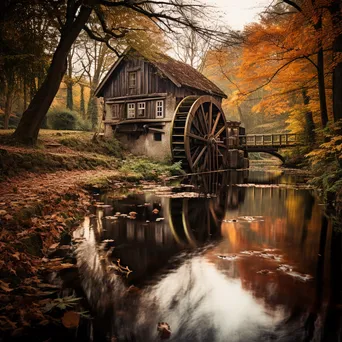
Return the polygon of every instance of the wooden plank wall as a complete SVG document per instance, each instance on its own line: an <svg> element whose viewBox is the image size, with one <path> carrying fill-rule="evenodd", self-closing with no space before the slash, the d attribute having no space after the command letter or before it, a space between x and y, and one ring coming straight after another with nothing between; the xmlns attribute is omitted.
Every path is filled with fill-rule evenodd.
<svg viewBox="0 0 342 342"><path fill-rule="evenodd" d="M165 93L172 94L176 97L182 98L189 95L202 95L205 93L198 90L175 86L169 79L162 77L156 68L150 63L141 59L127 59L122 61L109 81L104 91L104 98L112 98L129 95L128 80L128 73L131 71L137 71L137 87L135 95L159 93Z"/></svg>

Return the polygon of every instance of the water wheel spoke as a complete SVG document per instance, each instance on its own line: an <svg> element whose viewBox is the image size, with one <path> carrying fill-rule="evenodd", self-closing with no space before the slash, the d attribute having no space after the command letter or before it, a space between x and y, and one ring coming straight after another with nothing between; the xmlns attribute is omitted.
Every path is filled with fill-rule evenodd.
<svg viewBox="0 0 342 342"><path fill-rule="evenodd" d="M204 154L207 148L207 146L204 146L203 148L197 157L195 161L194 161L192 166L195 167L196 167L196 166L201 158L203 154L203 152Z"/></svg>
<svg viewBox="0 0 342 342"><path fill-rule="evenodd" d="M212 128L212 123L213 107L212 102L210 102L209 109L209 116L208 120L209 128L209 132L211 132Z"/></svg>
<svg viewBox="0 0 342 342"><path fill-rule="evenodd" d="M211 171L212 169L212 162L211 153L211 149L209 146L208 151L208 171Z"/></svg>
<svg viewBox="0 0 342 342"><path fill-rule="evenodd" d="M219 150L217 144L215 147L216 164L218 170L219 168L219 156L218 152Z"/></svg>
<svg viewBox="0 0 342 342"><path fill-rule="evenodd" d="M195 121L199 121L198 118L194 118L192 122L192 127L194 127L197 131L199 134L204 135L205 135L205 131L203 131L203 127L202 127L202 131L199 127L197 122ZM201 123L199 124L202 126Z"/></svg>
<svg viewBox="0 0 342 342"><path fill-rule="evenodd" d="M214 123L212 130L211 129L211 134L213 134L214 136L215 131L221 116L221 112L218 112L217 116Z"/></svg>
<svg viewBox="0 0 342 342"><path fill-rule="evenodd" d="M215 140L217 138L225 131L226 127L224 126L222 127L221 127L215 135L214 134Z"/></svg>
<svg viewBox="0 0 342 342"><path fill-rule="evenodd" d="M201 146L198 146L194 149L196 150L192 153L191 154L191 160L194 160L195 158L198 154L201 148Z"/></svg>
<svg viewBox="0 0 342 342"><path fill-rule="evenodd" d="M200 136L192 133L188 133L188 136L194 139L199 140L203 142L207 143L207 139Z"/></svg>
<svg viewBox="0 0 342 342"><path fill-rule="evenodd" d="M206 170L206 169L208 162L208 156L206 153L206 157L205 155L203 166L202 169L205 170Z"/></svg>
<svg viewBox="0 0 342 342"><path fill-rule="evenodd" d="M200 111L202 115L203 116L200 116L202 119L204 123L205 127L205 132L207 133L209 132L208 123L204 108L202 104L201 103L200 109L201 107L201 111Z"/></svg>
<svg viewBox="0 0 342 342"><path fill-rule="evenodd" d="M213 166L213 170L216 170L218 167L216 163L216 147L214 144L212 147L212 152Z"/></svg>

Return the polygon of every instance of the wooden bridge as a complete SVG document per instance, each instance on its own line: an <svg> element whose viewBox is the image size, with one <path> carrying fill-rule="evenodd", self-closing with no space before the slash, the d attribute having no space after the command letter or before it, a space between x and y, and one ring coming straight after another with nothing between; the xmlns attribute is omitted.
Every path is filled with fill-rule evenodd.
<svg viewBox="0 0 342 342"><path fill-rule="evenodd" d="M274 134L255 134L239 135L239 146L243 149L248 151L252 149L257 149L261 151L269 149L274 150L272 149L288 148L303 145L303 139L302 135L289 133L278 133Z"/></svg>
<svg viewBox="0 0 342 342"><path fill-rule="evenodd" d="M240 135L238 144L240 149L244 150L246 153L251 152L263 152L268 153L277 157L284 162L283 156L278 153L278 150L284 148L291 148L304 145L303 136L299 134L285 133L274 133L272 134L254 134Z"/></svg>

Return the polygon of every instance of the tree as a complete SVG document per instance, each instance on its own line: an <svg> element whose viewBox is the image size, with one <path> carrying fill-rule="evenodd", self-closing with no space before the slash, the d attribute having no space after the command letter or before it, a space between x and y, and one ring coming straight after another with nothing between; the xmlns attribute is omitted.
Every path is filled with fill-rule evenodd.
<svg viewBox="0 0 342 342"><path fill-rule="evenodd" d="M174 51L176 55L179 60L192 66L193 68L201 70L203 67L203 63L211 44L210 39L204 39L194 30L190 28L187 28L172 38L176 38Z"/></svg>
<svg viewBox="0 0 342 342"><path fill-rule="evenodd" d="M50 49L54 44L54 40L50 38L50 44L43 46L42 42L49 37L53 30L47 31L47 21L42 17L38 15L36 17L32 14L37 14L37 10L34 4L22 2L18 2L15 7L11 1L6 1L1 5L4 7L0 16L0 65L2 72L0 75L0 89L4 99L5 114L4 128L8 128L8 123L9 117L12 112L12 104L21 96L23 96L23 108L26 109L26 105L29 93L33 95L38 84L40 84L46 73L46 69L47 55Z"/></svg>
<svg viewBox="0 0 342 342"><path fill-rule="evenodd" d="M342 29L341 25L342 19L341 7L342 5L340 0L333 0L328 8L331 16L332 28L332 33L333 41L332 45L333 53L333 61L335 65L333 69L332 85L333 93L333 110L334 120L337 121L342 119L342 56Z"/></svg>
<svg viewBox="0 0 342 342"><path fill-rule="evenodd" d="M253 107L254 112L262 112L272 114L288 114L291 129L297 132L301 130L305 132L310 146L315 144L315 126L319 124L324 128L327 124L331 110L331 103L329 95L331 73L335 73L334 65L331 61L332 39L332 31L341 32L341 23L335 23L335 28L332 29L334 21L327 15L328 11L326 7L332 0L318 1L304 0L299 2L285 1L269 8L261 15L260 22L249 25L244 32L244 40L242 47L241 61L238 69L229 74L224 66L220 76L226 78L228 73L231 81L236 85L238 98L240 103L247 100L250 96L263 88L264 92L258 104Z"/></svg>
<svg viewBox="0 0 342 342"><path fill-rule="evenodd" d="M98 122L98 108L97 99L94 95L95 91L99 84L100 80L114 62L116 58L116 56L112 50L103 42L99 42L95 40L90 40L85 37L83 45L83 49L80 51L84 58L80 58L81 64L84 71L87 76L90 87L90 95L88 103L86 116L88 120L90 120L93 130L95 130L97 126Z"/></svg>
<svg viewBox="0 0 342 342"><path fill-rule="evenodd" d="M122 0L62 0L57 2L53 1L37 0L36 2L44 12L45 17L49 18L51 26L57 27L60 33L58 45L55 50L45 79L24 113L14 134L15 139L24 143L35 144L40 127L63 78L66 70L68 55L72 46L83 29L91 38L105 43L108 47L112 48L111 42L128 35L132 32L144 32L141 25L134 25L128 17L133 15L138 19L149 19L156 25L162 29L172 31L174 26L181 27L190 27L200 34L207 37L217 32L203 26L198 19L203 13L203 6L198 4L189 4L184 1L172 0L159 2L151 0L140 1ZM92 14L96 16L100 24L92 27L87 23L91 21ZM16 6L16 0L8 0L12 6ZM193 20L189 18L190 10Z"/></svg>
<svg viewBox="0 0 342 342"><path fill-rule="evenodd" d="M302 16L297 15L300 19L304 19L303 24L307 23L314 29L316 34L312 37L316 42L316 47L317 61L315 64L317 70L318 80L318 85L320 105L322 127L326 127L328 120L328 115L326 99L325 76L324 54L323 29L323 9L322 5L319 1L311 0L304 0L300 7L296 2L289 0L283 0L283 2L296 9Z"/></svg>

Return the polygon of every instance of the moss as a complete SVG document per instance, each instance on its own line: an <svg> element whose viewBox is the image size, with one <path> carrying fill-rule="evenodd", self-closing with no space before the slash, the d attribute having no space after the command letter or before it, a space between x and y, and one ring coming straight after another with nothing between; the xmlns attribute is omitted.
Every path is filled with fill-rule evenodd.
<svg viewBox="0 0 342 342"><path fill-rule="evenodd" d="M119 158L123 158L123 152L122 147L118 140L114 138L110 139L97 138L89 139L89 137L67 137L59 140L59 142L63 145L78 151L92 152L112 156Z"/></svg>

